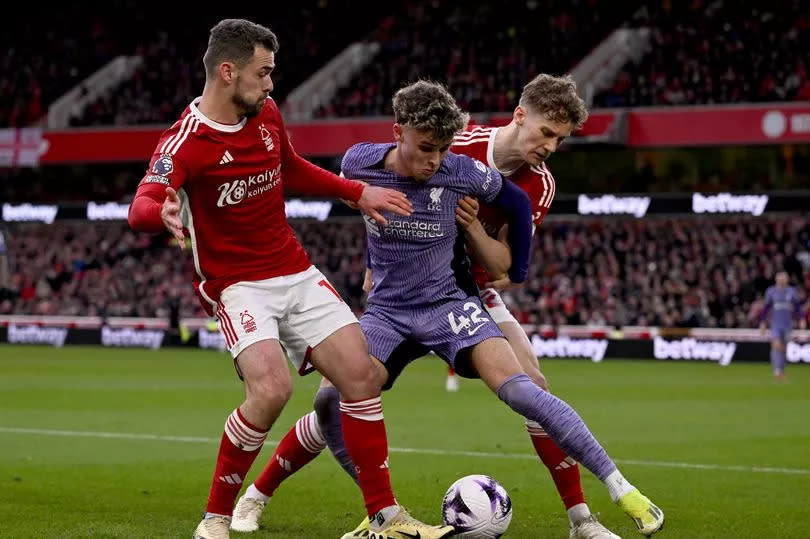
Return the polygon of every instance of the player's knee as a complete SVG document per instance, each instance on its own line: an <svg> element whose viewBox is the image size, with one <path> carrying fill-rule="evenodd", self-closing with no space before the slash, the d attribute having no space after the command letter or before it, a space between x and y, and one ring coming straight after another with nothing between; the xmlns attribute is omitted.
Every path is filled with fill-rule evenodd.
<svg viewBox="0 0 810 539"><path fill-rule="evenodd" d="M342 381L339 390L344 399L349 400L361 400L377 396L380 394L382 387L385 382L387 374L383 365L375 360L368 358L367 363L359 364L356 366L355 375Z"/></svg>
<svg viewBox="0 0 810 539"><path fill-rule="evenodd" d="M292 383L290 379L274 379L268 376L252 384L248 397L253 399L260 408L265 408L269 411L277 411L284 407L289 400L292 394Z"/></svg>
<svg viewBox="0 0 810 539"><path fill-rule="evenodd" d="M549 391L547 379L537 367L533 367L529 369L527 373L534 383L544 390Z"/></svg>

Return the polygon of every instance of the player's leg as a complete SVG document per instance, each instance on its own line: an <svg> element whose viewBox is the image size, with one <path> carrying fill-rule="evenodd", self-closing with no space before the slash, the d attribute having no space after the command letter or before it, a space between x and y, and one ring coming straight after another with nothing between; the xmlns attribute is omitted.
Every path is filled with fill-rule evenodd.
<svg viewBox="0 0 810 539"><path fill-rule="evenodd" d="M340 407L343 438L348 455L355 466L357 481L363 492L368 516L371 523L371 536L383 538L390 537L404 537L443 538L455 532L451 526L430 526L414 519L396 502L390 482L388 467L388 446L383 418L380 391L387 378L385 368L380 362L369 357L365 339L357 324L339 330L313 349L312 361L322 374L334 384L341 396Z"/></svg>
<svg viewBox="0 0 810 539"><path fill-rule="evenodd" d="M231 525L232 530L247 532L258 530L261 515L270 499L282 482L316 458L325 447L325 441L316 415L314 411L299 418L293 426L284 436L262 471L253 483L247 487L244 494L238 501L235 508ZM286 320L279 321L279 337L293 363L306 370L311 349L301 335L294 331Z"/></svg>
<svg viewBox="0 0 810 539"><path fill-rule="evenodd" d="M578 464L563 451L559 447L537 422L526 418L526 427L532 444L538 456L549 471L568 514L571 526L577 532L572 532L572 537L599 537L590 528L603 527L591 518L591 512L585 501ZM508 309L497 291L490 288L481 291L480 298L488 313L507 339L523 371L541 388L548 391L548 385L545 377L540 370L538 361L528 337L520 325ZM601 536L610 537L608 529L604 529Z"/></svg>
<svg viewBox="0 0 810 539"><path fill-rule="evenodd" d="M274 453L254 482L247 487L243 496L239 498L233 513L231 525L232 530L243 532L256 531L259 526L259 520L266 505L282 482L316 458L326 446L314 411L299 418L291 429L287 432L278 445Z"/></svg>
<svg viewBox="0 0 810 539"><path fill-rule="evenodd" d="M343 439L340 403L340 395L336 387L326 378L322 378L321 384L315 396L313 406L319 429L323 436L325 444L344 471L356 482L357 478L357 473L354 465L350 458Z"/></svg>
<svg viewBox="0 0 810 539"><path fill-rule="evenodd" d="M612 498L634 521L642 534L649 535L660 529L663 524L663 513L624 478L608 455L590 432L578 414L562 400L539 388L522 370L513 351L505 339L490 338L473 346L469 353L469 360L475 371L497 396L513 409L527 419L537 422L564 451L585 466L605 484Z"/></svg>
<svg viewBox="0 0 810 539"><path fill-rule="evenodd" d="M364 332L369 338L369 344L375 353L379 354L383 359L372 356L373 360L385 366L386 371L384 389L389 389L407 364L426 353L426 348L411 341L403 340L402 335L383 320L377 317L371 309L362 316L361 322ZM349 457L345 446L341 428L341 420L339 408L339 392L324 378L315 399L315 408L326 443L333 455L347 472L356 482L357 478L354 465ZM341 539L363 538L369 536L370 530L369 517L365 517L356 528L343 535ZM407 527L404 531L409 533Z"/></svg>
<svg viewBox="0 0 810 539"><path fill-rule="evenodd" d="M779 380L783 379L786 362L786 347L787 337L786 332L774 329L772 332L772 336L770 358L773 373L775 378Z"/></svg>
<svg viewBox="0 0 810 539"><path fill-rule="evenodd" d="M291 393L291 381L285 360L277 340L265 340L251 345L239 354L236 360L240 374L245 382L245 401L227 418L217 458L213 481L208 500L205 517L198 527L195 538L208 538L227 537L227 531L236 498L249 469L260 451L270 427L278 416Z"/></svg>
<svg viewBox="0 0 810 539"><path fill-rule="evenodd" d="M452 366L448 366L448 369L445 388L449 392L456 392L459 390L459 386L458 377L455 372Z"/></svg>
<svg viewBox="0 0 810 539"><path fill-rule="evenodd" d="M278 339L277 321L285 306L276 300L274 308L264 308L263 302L272 292L238 284L230 287L222 293L217 312L220 328L224 336L240 378L244 381L245 401L227 417L218 453L213 480L206 507L206 513L193 536L198 539L227 538L234 502L246 475L262 446L269 430L288 400L292 390L291 378Z"/></svg>
<svg viewBox="0 0 810 539"><path fill-rule="evenodd" d="M453 532L452 527L428 526L412 519L396 502L391 485L388 467L388 447L380 394L386 375L385 367L370 358L366 340L354 315L319 271L314 267L301 275L301 281L291 287L293 305L288 317L289 328L310 345L309 362L334 384L340 395L341 426L346 449L357 471L357 481L362 491L368 515L372 518L374 534L387 538L386 530L401 531L415 530L425 539L444 537Z"/></svg>
<svg viewBox="0 0 810 539"><path fill-rule="evenodd" d="M585 500L578 463L563 451L536 421L526 419L526 428L536 453L549 472L568 515L571 528L570 539L613 539L618 537L600 523L592 513ZM533 382L548 392L548 384L539 367L539 363L526 334L514 318L509 313L509 320L504 321L502 316L495 320L507 339L521 367Z"/></svg>

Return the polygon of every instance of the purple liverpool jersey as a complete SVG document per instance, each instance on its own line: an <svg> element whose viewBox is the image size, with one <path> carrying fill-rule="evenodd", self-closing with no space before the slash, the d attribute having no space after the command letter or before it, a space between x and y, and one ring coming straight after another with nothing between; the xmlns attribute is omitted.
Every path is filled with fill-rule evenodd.
<svg viewBox="0 0 810 539"><path fill-rule="evenodd" d="M765 306L766 310L771 311L771 316L770 325L772 329L788 330L792 328L794 317L799 315L799 310L800 302L797 291L794 287L790 287L780 288L776 286L772 286L767 289L765 296Z"/></svg>
<svg viewBox="0 0 810 539"><path fill-rule="evenodd" d="M373 185L389 187L406 193L415 210L409 218L386 213L387 225L382 225L366 216L369 257L368 263L373 272L374 285L369 296L369 305L360 322L368 341L370 354L385 363L389 373L386 390L409 362L432 350L466 377L474 374L456 365L456 354L489 338L504 336L482 306L468 266L462 238L458 233L454 215L458 199L471 194L486 203L493 201L502 186L502 177L478 161L451 153L446 156L438 172L426 182L417 182L384 169L384 157L394 146L390 144L359 144L349 149L343 160L343 174L349 178L364 180Z"/></svg>
<svg viewBox="0 0 810 539"><path fill-rule="evenodd" d="M457 202L467 194L476 197L483 203L491 203L501 189L503 180L500 175L477 160L464 156L448 153L436 174L425 182L419 182L384 169L384 157L396 145L362 143L351 147L344 156L342 170L344 177L366 181L372 185L395 189L406 194L414 207L413 214L407 217L386 213L387 225L382 225L365 215L370 268L373 272L374 286L368 298L368 304L396 308L421 307L451 299L462 299L478 294L469 271L462 237L459 236L455 216Z"/></svg>

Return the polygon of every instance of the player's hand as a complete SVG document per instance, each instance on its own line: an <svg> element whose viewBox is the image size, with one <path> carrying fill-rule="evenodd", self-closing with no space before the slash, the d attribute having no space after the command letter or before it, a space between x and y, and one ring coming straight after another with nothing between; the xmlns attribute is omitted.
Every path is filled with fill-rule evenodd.
<svg viewBox="0 0 810 539"><path fill-rule="evenodd" d="M364 281L362 287L363 292L369 293L373 286L373 280L372 271L369 267L365 270Z"/></svg>
<svg viewBox="0 0 810 539"><path fill-rule="evenodd" d="M413 206L404 193L391 189L367 185L363 190L360 199L356 202L359 209L369 215L377 222L386 225L388 221L378 212L385 210L399 215L410 216L413 210Z"/></svg>
<svg viewBox="0 0 810 539"><path fill-rule="evenodd" d="M489 282L485 283L485 288L492 288L496 290L504 290L518 285L512 282L508 275L502 275L502 276Z"/></svg>
<svg viewBox="0 0 810 539"><path fill-rule="evenodd" d="M180 201L175 190L170 187L166 187L166 197L161 209L161 218L165 227L176 239L180 248L185 250L185 237L183 233L183 226L179 216L180 212Z"/></svg>
<svg viewBox="0 0 810 539"><path fill-rule="evenodd" d="M477 219L477 214L480 207L477 199L470 196L465 196L459 200L455 213L456 222L465 230L471 226Z"/></svg>
<svg viewBox="0 0 810 539"><path fill-rule="evenodd" d="M760 334L764 335L766 331L766 325L765 323L761 323L759 326Z"/></svg>
<svg viewBox="0 0 810 539"><path fill-rule="evenodd" d="M349 200L344 199L340 199L344 204L353 209L358 210L359 208L358 204ZM368 183L361 180L353 180L366 186L369 184Z"/></svg>

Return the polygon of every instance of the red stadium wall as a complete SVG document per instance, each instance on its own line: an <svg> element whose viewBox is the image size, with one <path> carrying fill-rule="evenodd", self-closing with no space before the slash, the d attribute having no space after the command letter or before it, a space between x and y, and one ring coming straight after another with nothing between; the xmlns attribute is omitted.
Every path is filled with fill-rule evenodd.
<svg viewBox="0 0 810 539"><path fill-rule="evenodd" d="M595 110L581 131L573 138L573 142L606 142L634 147L657 147L758 144L810 143L810 103L803 102L794 104L767 104ZM0 130L0 165L20 165L112 162L147 160L164 127L130 127L126 128L94 128L57 131L19 130ZM391 139L391 121L388 117L356 120L328 120L288 125L292 141L299 153L311 156L341 155L352 144L362 141L383 141ZM502 125L509 121L509 114L478 116L479 124Z"/></svg>

